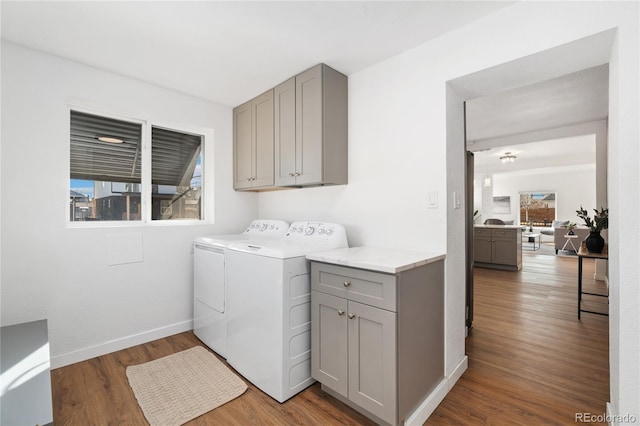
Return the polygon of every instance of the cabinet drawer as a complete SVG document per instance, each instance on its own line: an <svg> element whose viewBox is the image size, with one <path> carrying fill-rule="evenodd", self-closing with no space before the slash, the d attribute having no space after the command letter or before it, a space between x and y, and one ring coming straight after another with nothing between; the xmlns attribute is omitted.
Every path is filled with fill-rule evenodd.
<svg viewBox="0 0 640 426"><path fill-rule="evenodd" d="M474 238L485 238L490 239L492 230L489 228L474 228Z"/></svg>
<svg viewBox="0 0 640 426"><path fill-rule="evenodd" d="M352 268L317 262L311 262L311 285L314 290L395 312L396 308L396 279L395 275L388 274Z"/></svg>
<svg viewBox="0 0 640 426"><path fill-rule="evenodd" d="M515 229L493 229L493 239L504 239L511 240L515 241L516 237L516 234L517 230Z"/></svg>

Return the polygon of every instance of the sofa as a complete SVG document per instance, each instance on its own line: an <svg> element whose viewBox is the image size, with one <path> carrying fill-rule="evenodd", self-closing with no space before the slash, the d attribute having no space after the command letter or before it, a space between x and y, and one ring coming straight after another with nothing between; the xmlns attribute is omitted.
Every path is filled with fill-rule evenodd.
<svg viewBox="0 0 640 426"><path fill-rule="evenodd" d="M554 228L554 239L555 253L558 254L559 250L565 250L576 251L579 249L582 242L585 238L589 236L590 230L588 227L575 227L573 231L577 238L571 238L571 240L568 244L566 236L569 230L565 227L560 227Z"/></svg>

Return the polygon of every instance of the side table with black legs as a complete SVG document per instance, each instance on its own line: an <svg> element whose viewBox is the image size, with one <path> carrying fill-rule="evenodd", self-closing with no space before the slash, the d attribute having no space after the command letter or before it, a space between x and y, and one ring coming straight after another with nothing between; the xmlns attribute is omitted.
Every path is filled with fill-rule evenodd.
<svg viewBox="0 0 640 426"><path fill-rule="evenodd" d="M608 245L606 244L601 253L590 253L583 242L577 251L578 259L578 319L581 319L581 312L583 312L601 315L608 316L608 313L599 312L581 309L582 295L584 294L588 295L608 298L608 294L604 294L585 292L582 290L583 260L585 258L601 259L608 260Z"/></svg>

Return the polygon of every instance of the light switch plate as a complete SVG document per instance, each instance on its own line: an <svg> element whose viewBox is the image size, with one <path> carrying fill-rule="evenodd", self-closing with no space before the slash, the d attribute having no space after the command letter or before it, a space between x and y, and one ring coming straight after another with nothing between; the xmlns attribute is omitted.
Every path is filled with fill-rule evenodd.
<svg viewBox="0 0 640 426"><path fill-rule="evenodd" d="M427 207L431 209L434 209L438 208L438 195L437 191L433 191L428 193L427 206Z"/></svg>

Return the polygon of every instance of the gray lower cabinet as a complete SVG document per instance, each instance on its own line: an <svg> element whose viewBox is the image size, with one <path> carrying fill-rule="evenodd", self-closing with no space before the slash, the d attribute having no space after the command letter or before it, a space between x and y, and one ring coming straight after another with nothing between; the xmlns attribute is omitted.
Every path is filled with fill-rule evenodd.
<svg viewBox="0 0 640 426"><path fill-rule="evenodd" d="M274 89L275 147L275 186L306 186L347 183L347 77L324 64L320 64L282 83Z"/></svg>
<svg viewBox="0 0 640 426"><path fill-rule="evenodd" d="M443 260L394 274L389 274L313 261L311 265L312 277L311 318L312 338L312 377L322 383L322 389L381 424L402 424L444 377Z"/></svg>
<svg viewBox="0 0 640 426"><path fill-rule="evenodd" d="M273 90L269 90L261 95L233 109L233 133L234 189L255 190L262 188L273 187L274 183L274 115Z"/></svg>
<svg viewBox="0 0 640 426"><path fill-rule="evenodd" d="M474 230L474 265L476 266L500 269L520 270L522 266L522 232L520 228L490 228L476 227Z"/></svg>

